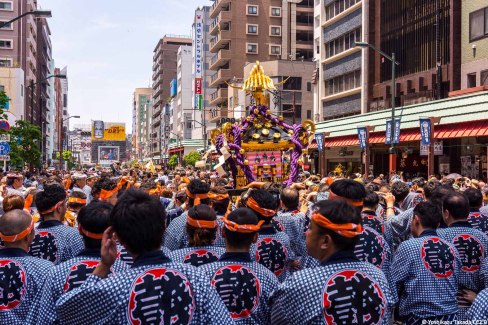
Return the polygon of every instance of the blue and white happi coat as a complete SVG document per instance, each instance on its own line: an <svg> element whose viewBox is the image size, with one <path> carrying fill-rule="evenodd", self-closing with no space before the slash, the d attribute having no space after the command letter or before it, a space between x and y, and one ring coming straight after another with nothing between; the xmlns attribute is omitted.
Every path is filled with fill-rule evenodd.
<svg viewBox="0 0 488 325"><path fill-rule="evenodd" d="M371 210L366 210L361 213L362 223L363 225L368 226L373 229L377 232L381 234L384 234L384 222L382 218L378 216L377 216L376 212Z"/></svg>
<svg viewBox="0 0 488 325"><path fill-rule="evenodd" d="M41 290L36 297L36 300L29 314L27 323L32 324L51 324L59 322L56 315L55 306L57 300L64 294L82 285L95 269L99 263L100 259L100 249L85 249L73 258L56 266L49 272ZM124 262L117 259L111 269L112 274L119 273L129 268Z"/></svg>
<svg viewBox="0 0 488 325"><path fill-rule="evenodd" d="M487 235L488 235L488 210L485 214L480 211L481 210L473 209L470 213L468 217L468 221L472 226L472 227L481 231Z"/></svg>
<svg viewBox="0 0 488 325"><path fill-rule="evenodd" d="M211 246L204 246L202 247L188 247L176 250L169 253L168 256L173 262L180 263L185 263L197 267L210 263L216 262L220 259L221 255L225 253L225 249L221 247Z"/></svg>
<svg viewBox="0 0 488 325"><path fill-rule="evenodd" d="M459 256L454 246L438 236L435 230L426 230L417 238L410 239L400 244L393 260L390 277L394 288L398 291L399 303L399 315L405 320L412 317L420 319L451 315L455 315L458 311L456 296L458 289L458 278L461 266Z"/></svg>
<svg viewBox="0 0 488 325"><path fill-rule="evenodd" d="M282 230L287 234L290 239L290 244L296 258L300 258L306 255L306 247L304 234L306 225L306 215L298 210L293 211L280 211L272 220L280 225L281 225Z"/></svg>
<svg viewBox="0 0 488 325"><path fill-rule="evenodd" d="M30 246L29 255L47 260L57 265L74 257L84 249L84 244L82 238L77 229L64 225L58 220L41 221L35 231L35 236Z"/></svg>
<svg viewBox="0 0 488 325"><path fill-rule="evenodd" d="M475 300L469 309L467 313L467 319L474 321L478 321L471 324L485 324L488 319L488 289L485 289L479 292Z"/></svg>
<svg viewBox="0 0 488 325"><path fill-rule="evenodd" d="M56 308L60 321L67 324L195 324L234 324L226 308L215 290L208 284L203 273L193 266L172 262L160 251L145 254L136 259L130 269L105 279L92 275L79 287L63 295L56 303Z"/></svg>
<svg viewBox="0 0 488 325"><path fill-rule="evenodd" d="M482 284L484 289L488 288L488 257L487 259L485 255L485 258L482 263L480 270L480 280Z"/></svg>
<svg viewBox="0 0 488 325"><path fill-rule="evenodd" d="M251 260L249 253L226 253L220 257L220 261L205 265L199 268L206 275L207 283L215 289L226 306L232 319L238 324L270 324L270 298L271 294L278 286L279 282L276 276L270 271L262 265Z"/></svg>
<svg viewBox="0 0 488 325"><path fill-rule="evenodd" d="M21 249L15 248L2 248L0 251L0 324L26 324L27 316L35 301L36 294L40 291L48 273L54 266L51 262L30 256L28 253Z"/></svg>
<svg viewBox="0 0 488 325"><path fill-rule="evenodd" d="M290 262L295 259L294 253L291 248L289 236L285 232L279 231L270 223L270 227L263 227L259 230L257 242L251 245L250 249L251 259L266 267L277 276L280 282L284 281L290 272L289 267Z"/></svg>
<svg viewBox="0 0 488 325"><path fill-rule="evenodd" d="M394 303L386 277L381 270L371 264L359 261L352 252L341 251L335 254L317 267L302 270L291 275L273 294L271 299L272 305L271 324L368 324L390 324L391 314Z"/></svg>
<svg viewBox="0 0 488 325"><path fill-rule="evenodd" d="M118 256L117 254L117 259L124 263L128 266L131 266L133 263L133 259L131 255L128 252L122 245L118 244L117 246ZM171 251L165 247L163 246L162 245L161 249L163 253L167 256L168 256Z"/></svg>
<svg viewBox="0 0 488 325"><path fill-rule="evenodd" d="M400 213L392 216L384 223L384 236L389 245L393 252L395 252L401 242L406 240L411 237L410 229L413 216L413 207Z"/></svg>
<svg viewBox="0 0 488 325"><path fill-rule="evenodd" d="M173 219L166 230L164 238L164 247L168 248L171 251L183 248L188 247L189 243L188 241L186 229L187 221L187 216L188 212L186 210L183 214Z"/></svg>

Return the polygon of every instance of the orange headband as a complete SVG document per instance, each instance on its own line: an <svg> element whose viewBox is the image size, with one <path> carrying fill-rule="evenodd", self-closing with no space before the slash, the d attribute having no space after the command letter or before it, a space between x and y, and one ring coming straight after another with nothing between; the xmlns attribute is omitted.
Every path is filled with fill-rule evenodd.
<svg viewBox="0 0 488 325"><path fill-rule="evenodd" d="M117 193L118 193L119 190L116 186L114 189L110 190L106 190L102 189L100 193L100 200L104 201L108 199Z"/></svg>
<svg viewBox="0 0 488 325"><path fill-rule="evenodd" d="M150 195L161 195L161 194L163 190L163 188L161 187L159 183L157 184L157 188L149 190L148 193Z"/></svg>
<svg viewBox="0 0 488 325"><path fill-rule="evenodd" d="M71 179L68 179L66 182L65 186L65 190L69 190L69 187L70 189L72 183Z"/></svg>
<svg viewBox="0 0 488 325"><path fill-rule="evenodd" d="M250 196L247 200L246 205L253 210L263 216L268 217L273 217L276 213L275 211L271 209L267 209L260 207L256 201L251 197Z"/></svg>
<svg viewBox="0 0 488 325"><path fill-rule="evenodd" d="M52 213L54 211L62 204L64 203L64 198L63 200L58 202L56 205L49 209L41 212L38 212L42 215Z"/></svg>
<svg viewBox="0 0 488 325"><path fill-rule="evenodd" d="M92 239L101 240L103 237L103 232L102 234L98 234L90 232L86 230L79 224L78 223L78 228L81 233L86 236Z"/></svg>
<svg viewBox="0 0 488 325"><path fill-rule="evenodd" d="M215 220L211 221L207 220L200 220L192 219L188 214L187 216L187 223L191 226L196 228L200 228L213 229L217 227L217 221Z"/></svg>
<svg viewBox="0 0 488 325"><path fill-rule="evenodd" d="M208 193L200 194L192 194L186 187L185 191L187 196L190 198L194 199L194 206L199 205L201 199L205 199L209 198L209 197Z"/></svg>
<svg viewBox="0 0 488 325"><path fill-rule="evenodd" d="M224 223L225 227L229 230L233 232L246 233L251 233L259 231L259 230L264 222L264 220L260 220L257 225L245 224L238 224L234 222L227 219L226 215L222 220Z"/></svg>
<svg viewBox="0 0 488 325"><path fill-rule="evenodd" d="M217 194L209 193L208 196L211 199L217 201L221 201L227 199L229 199L229 195L227 194Z"/></svg>
<svg viewBox="0 0 488 325"><path fill-rule="evenodd" d="M353 238L361 234L363 230L361 224L348 223L344 224L335 224L328 219L324 216L316 212L312 216L312 220L321 227L331 230L344 237L349 238Z"/></svg>
<svg viewBox="0 0 488 325"><path fill-rule="evenodd" d="M86 204L86 199L71 197L69 197L68 200L69 203L75 203L82 204Z"/></svg>
<svg viewBox="0 0 488 325"><path fill-rule="evenodd" d="M24 207L24 209L30 209L31 206L33 202L33 196L32 194L28 194L25 200Z"/></svg>
<svg viewBox="0 0 488 325"><path fill-rule="evenodd" d="M329 198L330 200L334 200L335 199L344 201L349 204L356 207L360 207L363 206L363 201L361 200L354 200L345 198L336 194L329 189Z"/></svg>
<svg viewBox="0 0 488 325"><path fill-rule="evenodd" d="M34 221L32 218L30 225L25 229L18 234L14 235L4 235L0 233L0 238L5 242L14 242L22 239L28 235L32 230L34 226Z"/></svg>

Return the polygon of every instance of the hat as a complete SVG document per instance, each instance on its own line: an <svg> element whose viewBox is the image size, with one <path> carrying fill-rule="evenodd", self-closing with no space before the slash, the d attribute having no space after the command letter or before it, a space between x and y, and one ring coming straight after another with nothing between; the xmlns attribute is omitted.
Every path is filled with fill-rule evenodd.
<svg viewBox="0 0 488 325"><path fill-rule="evenodd" d="M88 178L86 177L88 176L84 174L79 172L75 172L77 173L74 173L72 177L73 177L74 180L80 180Z"/></svg>
<svg viewBox="0 0 488 325"><path fill-rule="evenodd" d="M7 179L8 178L14 179L23 178L23 175L19 173L8 173L7 175Z"/></svg>

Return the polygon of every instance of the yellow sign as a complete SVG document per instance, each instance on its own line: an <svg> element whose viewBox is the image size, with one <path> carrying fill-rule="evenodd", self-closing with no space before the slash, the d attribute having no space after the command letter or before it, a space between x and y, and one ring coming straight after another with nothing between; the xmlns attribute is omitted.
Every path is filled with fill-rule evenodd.
<svg viewBox="0 0 488 325"><path fill-rule="evenodd" d="M99 121L92 121L92 141L126 141L125 123L115 123Z"/></svg>

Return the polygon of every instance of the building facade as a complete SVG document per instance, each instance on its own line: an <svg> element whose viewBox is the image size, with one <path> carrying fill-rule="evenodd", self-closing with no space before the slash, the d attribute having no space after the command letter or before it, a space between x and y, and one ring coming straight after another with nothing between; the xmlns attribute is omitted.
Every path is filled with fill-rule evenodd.
<svg viewBox="0 0 488 325"><path fill-rule="evenodd" d="M87 167L93 166L91 148L92 141L91 140L91 128L90 124L73 124L73 130L69 130L68 145L68 150L70 150L75 160L80 166Z"/></svg>
<svg viewBox="0 0 488 325"><path fill-rule="evenodd" d="M67 141L67 134L69 129L68 100L68 90L67 67L62 68L64 69L56 68L54 70L54 75L63 75L67 77L65 79L55 78L54 81L55 114L54 119L54 123L56 127L54 131L54 150L60 152L67 149L68 144ZM54 154L53 159L57 156Z"/></svg>
<svg viewBox="0 0 488 325"><path fill-rule="evenodd" d="M25 82L24 72L21 68L7 67L0 67L0 90L4 90L10 100L8 103L8 109L4 110L8 112L8 120L10 125L13 126L16 120L21 120L24 116L25 99L24 92L24 80Z"/></svg>
<svg viewBox="0 0 488 325"><path fill-rule="evenodd" d="M154 51L153 62L153 70L152 83L153 92L152 96L153 104L151 132L151 138L153 140L150 148L152 157L161 157L161 141L159 140L162 136L161 131L161 125L162 113L170 95L170 91L169 86L172 79L176 76L177 62L177 54L178 48L182 45L192 45L191 37L166 35L160 39Z"/></svg>
<svg viewBox="0 0 488 325"><path fill-rule="evenodd" d="M152 88L136 88L133 95L133 109L132 142L132 151L134 159L143 159L149 157L150 153L150 142L152 115Z"/></svg>

